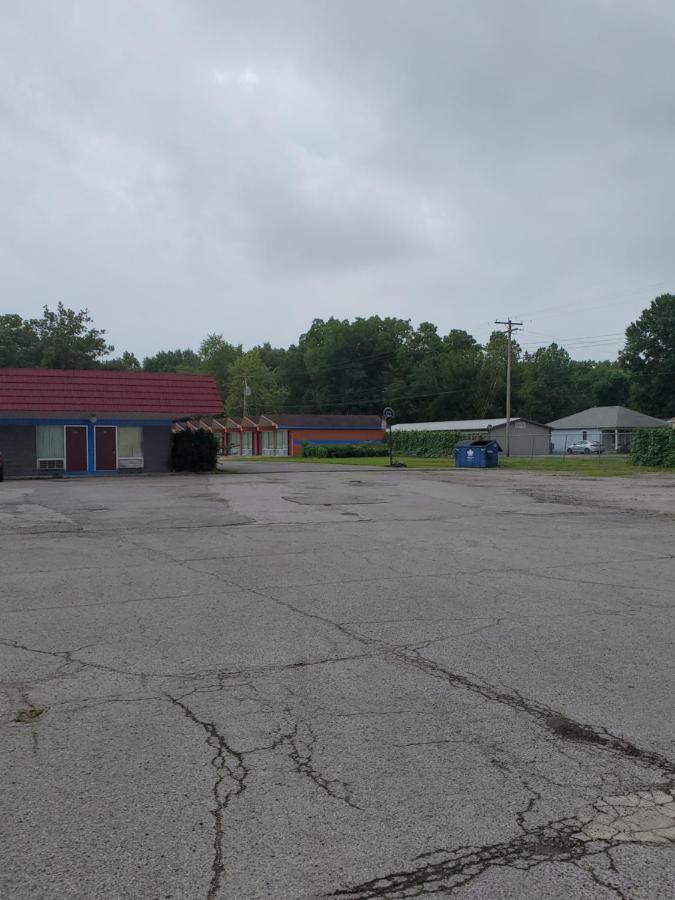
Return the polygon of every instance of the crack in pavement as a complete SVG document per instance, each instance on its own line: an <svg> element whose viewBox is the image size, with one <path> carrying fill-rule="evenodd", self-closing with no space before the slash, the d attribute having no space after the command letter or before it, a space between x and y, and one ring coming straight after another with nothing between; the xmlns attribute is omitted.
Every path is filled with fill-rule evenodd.
<svg viewBox="0 0 675 900"><path fill-rule="evenodd" d="M405 649L394 650L394 656L410 664L429 675L479 695L486 699L506 706L518 712L523 712L538 720L557 737L588 745L629 758L639 765L652 767L675 776L675 762L659 752L640 747L630 741L612 733L603 728L580 723L568 716L546 705L522 696L518 691L501 689L488 683L472 679L468 676L452 672L423 656L418 651Z"/></svg>
<svg viewBox="0 0 675 900"><path fill-rule="evenodd" d="M430 676L446 682L454 687L479 695L488 701L495 702L527 715L537 720L550 732L560 738L629 758L638 765L656 768L670 775L675 775L675 762L659 752L640 747L632 742L600 727L578 722L565 714L547 705L523 696L520 692L501 688L468 675L453 672L423 655L419 650L403 645L391 644L381 639L371 638L319 614L306 611L260 590L249 588L251 592L275 603L301 616L319 621L336 629L345 636L378 650L377 654L412 667Z"/></svg>
<svg viewBox="0 0 675 900"><path fill-rule="evenodd" d="M99 645L95 643L69 650L48 650L32 647L10 639L0 638L0 645L27 652L64 660L63 664L49 678L77 674L84 669L89 668L127 677L149 679L196 679L216 676L221 682L226 679L252 675L264 675L272 672L304 668L366 658L371 658L380 654L366 653L353 654L342 656L333 656L311 660L229 669L217 667L195 671L181 672L149 672L127 669L121 669L105 664L79 658L73 655L81 650ZM69 672L62 672L69 665L77 665L79 669Z"/></svg>
<svg viewBox="0 0 675 900"><path fill-rule="evenodd" d="M525 697L517 690L507 690L466 674L454 673L425 656L417 648L389 643L380 639L371 638L319 614L303 610L262 590L249 588L252 593L277 604L301 616L319 621L337 630L345 636L378 651L375 655L380 655L413 667L427 675L444 681L453 686L481 696L485 700L506 706L517 712L526 714L538 721L558 740L570 741L576 744L602 750L628 759L644 768L654 768L675 777L675 762L657 751L646 749L601 727L578 722L565 714L547 705ZM520 822L527 811L523 811Z"/></svg>
<svg viewBox="0 0 675 900"><path fill-rule="evenodd" d="M528 715L537 720L557 737L593 747L629 758L638 765L656 768L670 775L675 775L675 762L659 752L640 747L632 742L600 727L578 722L556 709L523 696L520 692L501 688L467 675L453 672L423 655L418 649L389 643L380 639L371 638L321 615L303 610L290 603L258 590L250 589L255 593L284 607L302 616L320 621L336 629L346 636L379 650L379 655L386 656L393 660L413 667L427 675L444 681L451 685Z"/></svg>
<svg viewBox="0 0 675 900"><path fill-rule="evenodd" d="M290 749L288 755L298 773L309 778L316 786L330 797L344 803L353 809L361 809L353 800L350 785L342 780L327 778L313 764L313 753L317 739L310 722L303 723L308 737L300 737L301 726L294 718L289 706L284 707L284 711L292 721L292 728L286 732L280 732L270 744L245 750L235 750L212 722L201 719L181 698L165 693L166 699L179 708L188 720L202 728L206 734L206 744L215 751L210 763L216 774L212 789L214 806L211 811L214 821L213 859L207 900L215 900L220 890L225 867L223 850L225 827L224 814L231 801L246 791L250 770L246 763L246 756L265 751L273 751L287 742ZM230 788L224 787L229 778Z"/></svg>
<svg viewBox="0 0 675 900"><path fill-rule="evenodd" d="M211 811L214 821L214 856L211 869L211 878L206 900L215 900L220 889L224 869L223 854L224 826L224 813L231 800L239 796L246 790L249 771L245 764L244 755L230 747L225 738L217 729L214 723L202 720L180 699L166 693L165 695L170 702L180 708L187 719L202 728L206 734L206 744L215 751L210 763L216 774L212 790L214 802L214 807ZM224 785L229 778L231 785L227 790Z"/></svg>
<svg viewBox="0 0 675 900"><path fill-rule="evenodd" d="M352 790L349 784L339 779L328 779L315 768L313 761L313 754L317 739L310 722L305 722L304 726L309 738L302 738L299 734L300 730L297 721L294 721L292 730L281 736L283 740L287 741L290 747L289 756L297 772L308 777L317 787L333 799L340 800L353 809L362 809L352 800ZM291 710L287 706L285 710L288 716L292 716Z"/></svg>
<svg viewBox="0 0 675 900"><path fill-rule="evenodd" d="M208 597L207 593L199 594L192 592L187 592L180 594L169 595L133 597L120 600L106 600L87 603L74 603L39 606L28 606L21 608L9 609L2 611L6 614L22 614L30 612L46 612L54 610L74 609L76 610L97 607L115 608L140 603L152 603L176 600L192 600L196 597Z"/></svg>
<svg viewBox="0 0 675 900"><path fill-rule="evenodd" d="M490 867L505 867L527 871L545 863L564 863L578 866L597 856L605 856L612 867L615 863L605 855L614 844L608 840L592 841L580 830L584 822L575 816L548 823L526 831L523 835L508 841L480 846L463 846L453 850L437 850L419 855L416 860L427 860L417 867L397 871L337 890L328 896L350 900L374 900L380 898L395 900L435 893L449 895L483 875ZM616 886L603 883L590 867L585 864L580 867L598 883L609 888L626 900L625 896Z"/></svg>

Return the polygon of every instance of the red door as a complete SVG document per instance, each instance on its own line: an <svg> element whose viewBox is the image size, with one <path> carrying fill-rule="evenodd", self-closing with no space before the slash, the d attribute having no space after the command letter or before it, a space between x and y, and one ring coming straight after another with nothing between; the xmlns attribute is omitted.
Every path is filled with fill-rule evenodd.
<svg viewBox="0 0 675 900"><path fill-rule="evenodd" d="M87 430L86 426L66 426L66 470L74 472L87 472Z"/></svg>
<svg viewBox="0 0 675 900"><path fill-rule="evenodd" d="M96 426L95 431L95 463L97 471L108 470L116 470L117 466L116 437L116 428L107 426Z"/></svg>

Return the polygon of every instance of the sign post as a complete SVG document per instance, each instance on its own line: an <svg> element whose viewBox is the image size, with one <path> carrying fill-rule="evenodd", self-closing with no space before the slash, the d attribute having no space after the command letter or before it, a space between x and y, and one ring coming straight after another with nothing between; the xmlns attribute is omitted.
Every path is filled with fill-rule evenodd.
<svg viewBox="0 0 675 900"><path fill-rule="evenodd" d="M383 412L383 416L386 422L388 430L389 454L389 466L393 468L393 441L391 427L392 420L394 417L394 410L390 407L386 407Z"/></svg>

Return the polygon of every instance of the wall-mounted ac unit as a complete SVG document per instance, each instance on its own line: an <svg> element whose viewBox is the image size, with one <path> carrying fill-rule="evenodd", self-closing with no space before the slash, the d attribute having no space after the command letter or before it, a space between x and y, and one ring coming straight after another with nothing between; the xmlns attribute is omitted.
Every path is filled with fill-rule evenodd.
<svg viewBox="0 0 675 900"><path fill-rule="evenodd" d="M136 469L143 468L144 464L144 457L120 457L118 460L118 469Z"/></svg>
<svg viewBox="0 0 675 900"><path fill-rule="evenodd" d="M64 458L53 458L51 459L38 459L37 462L39 471L47 471L64 470Z"/></svg>

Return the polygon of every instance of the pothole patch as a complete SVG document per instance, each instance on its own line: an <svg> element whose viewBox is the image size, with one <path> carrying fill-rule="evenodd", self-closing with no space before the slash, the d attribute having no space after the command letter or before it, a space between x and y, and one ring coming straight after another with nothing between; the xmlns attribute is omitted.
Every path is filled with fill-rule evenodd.
<svg viewBox="0 0 675 900"><path fill-rule="evenodd" d="M22 709L17 712L14 718L14 722L20 724L30 724L38 719L45 711L43 708L35 707L31 707L26 709Z"/></svg>
<svg viewBox="0 0 675 900"><path fill-rule="evenodd" d="M600 840L616 842L637 842L666 844L675 843L675 796L671 790L651 789L623 795L609 796L593 803L594 814L590 820L586 822L578 836L583 840Z"/></svg>

